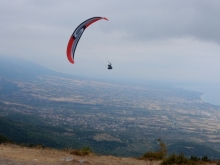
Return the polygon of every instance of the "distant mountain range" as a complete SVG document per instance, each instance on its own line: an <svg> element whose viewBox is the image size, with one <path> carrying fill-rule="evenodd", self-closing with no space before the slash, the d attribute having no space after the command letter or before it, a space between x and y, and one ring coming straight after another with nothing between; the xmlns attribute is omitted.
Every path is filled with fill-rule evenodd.
<svg viewBox="0 0 220 165"><path fill-rule="evenodd" d="M70 78L84 79L86 78L78 76L70 75L66 74L57 72L49 69L45 67L30 61L25 60L17 57L12 57L0 56L0 77L6 77L16 79L24 79L26 80L35 78L37 76L41 76L46 75L63 77Z"/></svg>
<svg viewBox="0 0 220 165"><path fill-rule="evenodd" d="M25 78L27 79L32 78L39 75L54 74L58 74L44 67L28 61L23 60L19 58L5 57L0 57L0 76L8 77L13 78Z"/></svg>

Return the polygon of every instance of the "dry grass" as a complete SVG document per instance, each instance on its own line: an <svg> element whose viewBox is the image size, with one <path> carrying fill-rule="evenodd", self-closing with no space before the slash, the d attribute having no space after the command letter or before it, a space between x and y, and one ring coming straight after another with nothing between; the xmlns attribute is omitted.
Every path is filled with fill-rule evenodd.
<svg viewBox="0 0 220 165"><path fill-rule="evenodd" d="M16 145L8 144L1 144L0 147L0 164L9 165L46 165L44 164L51 165L78 165L82 164L97 165L147 165L149 164L154 165L158 165L161 163L158 161L151 161L153 162L143 160L139 160L132 158L124 158L109 156L99 156L91 154L83 156L80 156L74 155L68 152L54 149L49 149L47 148L43 149L39 147L37 148L33 148L21 147Z"/></svg>
<svg viewBox="0 0 220 165"><path fill-rule="evenodd" d="M133 158L126 158L110 156L98 156L94 154L88 154L84 155L78 154L78 155L74 153L71 154L70 150L60 150L47 148L43 148L39 146L32 148L22 147L17 145L9 144L1 144L0 147L0 164L3 165L83 165L81 164L90 165L160 165L162 161L154 160L149 158L148 160L140 160ZM204 162L201 164L206 165L216 165L216 163L208 163Z"/></svg>

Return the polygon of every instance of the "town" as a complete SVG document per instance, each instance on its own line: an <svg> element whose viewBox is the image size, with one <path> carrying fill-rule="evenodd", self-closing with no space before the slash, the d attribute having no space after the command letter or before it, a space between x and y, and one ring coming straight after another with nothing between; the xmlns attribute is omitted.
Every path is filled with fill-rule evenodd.
<svg viewBox="0 0 220 165"><path fill-rule="evenodd" d="M18 88L10 97L2 96L0 100L2 110L1 115L6 115L12 112L20 113L28 115L35 115L45 120L49 124L53 126L61 126L70 132L76 128L83 130L94 130L98 132L90 138L95 139L106 140L106 136L101 136L108 133L108 141L114 140L123 141L122 135L126 135L128 139L133 139L133 143L137 143L138 139L142 139L142 145L148 147L150 142L156 138L162 138L168 141L173 139L184 140L195 142L200 142L206 145L211 146L216 150L220 150L220 107L209 104L204 102L200 99L201 93L193 92L171 87L164 88L154 87L142 87L120 84L114 84L107 82L98 82L90 80L82 80L48 76L41 76L33 82L25 82L19 81L13 82Z"/></svg>

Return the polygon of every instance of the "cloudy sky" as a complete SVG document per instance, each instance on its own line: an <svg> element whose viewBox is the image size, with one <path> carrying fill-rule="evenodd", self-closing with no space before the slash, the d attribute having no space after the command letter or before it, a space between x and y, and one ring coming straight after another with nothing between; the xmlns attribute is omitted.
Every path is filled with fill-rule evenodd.
<svg viewBox="0 0 220 165"><path fill-rule="evenodd" d="M37 63L47 67L53 70L70 74L88 76L98 78L108 78L114 80L125 80L171 82L182 82L220 85L220 0L214 0L126 0L122 1L116 0L86 0L82 1L74 0L0 0L0 56L17 56ZM107 17L109 21L102 20L95 23L86 29L80 40L75 53L75 65L68 62L66 55L66 47L69 39L72 33L79 24L85 20L95 16ZM107 70L106 66L109 60L113 65L113 70Z"/></svg>

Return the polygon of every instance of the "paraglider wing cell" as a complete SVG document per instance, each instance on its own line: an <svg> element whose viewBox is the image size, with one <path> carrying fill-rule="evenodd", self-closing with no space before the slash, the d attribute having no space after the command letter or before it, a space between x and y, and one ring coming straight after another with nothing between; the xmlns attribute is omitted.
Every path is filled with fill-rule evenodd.
<svg viewBox="0 0 220 165"><path fill-rule="evenodd" d="M73 33L69 40L67 47L67 52L66 50L68 60L72 63L74 64L74 56L75 50L80 39L80 38L82 35L85 29L93 23L99 20L103 19L108 20L107 18L103 17L95 17L91 18L85 21L78 26Z"/></svg>

